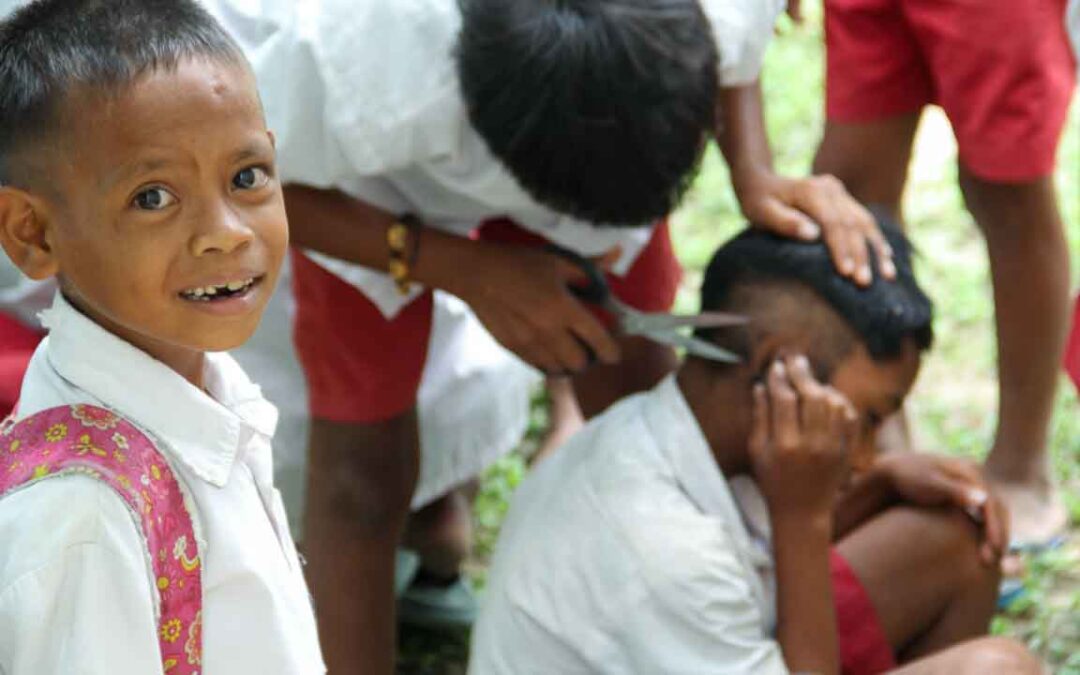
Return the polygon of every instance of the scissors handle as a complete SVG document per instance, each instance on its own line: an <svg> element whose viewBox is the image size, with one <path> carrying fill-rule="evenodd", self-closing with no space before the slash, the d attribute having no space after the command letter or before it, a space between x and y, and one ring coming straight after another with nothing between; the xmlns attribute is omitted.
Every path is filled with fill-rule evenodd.
<svg viewBox="0 0 1080 675"><path fill-rule="evenodd" d="M586 279L584 284L574 283L568 286L571 293L580 300L586 303L603 307L607 306L612 298L609 285L602 271L593 261L577 253L550 243L544 250L558 256L572 263L582 271Z"/></svg>

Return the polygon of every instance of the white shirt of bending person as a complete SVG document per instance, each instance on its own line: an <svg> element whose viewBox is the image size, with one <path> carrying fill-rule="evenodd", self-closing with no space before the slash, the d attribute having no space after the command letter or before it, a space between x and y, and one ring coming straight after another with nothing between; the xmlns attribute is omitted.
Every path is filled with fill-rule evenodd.
<svg viewBox="0 0 1080 675"><path fill-rule="evenodd" d="M203 664L204 675L302 675L325 672L308 592L278 493L272 482L271 439L278 415L231 357L223 354L207 354L205 394L163 364L98 326L58 297L42 319L51 332L35 353L24 381L18 412L20 418L54 406L87 403L115 410L150 436L192 498L203 536ZM122 499L106 484L84 476L62 476L19 490L0 500L0 673L7 675L148 675L162 672L153 600L154 582L143 540Z"/></svg>
<svg viewBox="0 0 1080 675"><path fill-rule="evenodd" d="M729 485L718 466L673 375L652 390L623 400L595 419L526 478L515 495L498 541L473 639L470 674L479 675L602 673L606 674L765 675L788 672L775 638L774 574L767 546L750 534Z"/></svg>
<svg viewBox="0 0 1080 675"><path fill-rule="evenodd" d="M597 230L587 223L557 213L534 201L488 150L481 136L471 127L459 87L453 53L461 21L458 0L322 0L316 3L293 0L202 0L240 43L254 67L270 128L276 133L281 181L337 189L393 213L414 213L430 226L464 235L489 218L507 216L525 228L585 255L600 255L618 244L623 252L613 271L625 274L649 239L648 227ZM701 0L720 47L719 81L726 86L744 85L757 79L783 0ZM363 292L388 317L394 316L421 291L403 297L384 273L313 253L319 264Z"/></svg>

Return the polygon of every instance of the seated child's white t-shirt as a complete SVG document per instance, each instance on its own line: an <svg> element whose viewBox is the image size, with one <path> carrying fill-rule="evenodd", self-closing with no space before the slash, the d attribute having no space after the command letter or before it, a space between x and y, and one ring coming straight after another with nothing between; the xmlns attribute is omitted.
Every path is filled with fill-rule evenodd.
<svg viewBox="0 0 1080 675"><path fill-rule="evenodd" d="M88 403L115 410L153 439L192 498L203 541L203 659L201 671L205 675L325 673L310 598L272 474L271 443L278 413L230 356L222 354L207 355L206 394L161 363L95 324L59 296L44 318L50 334L35 353L23 385L17 416L21 418L55 406ZM81 475L52 478L0 499L0 671L6 675L146 675L162 672L154 607L154 584L141 534L121 498L106 484Z"/></svg>

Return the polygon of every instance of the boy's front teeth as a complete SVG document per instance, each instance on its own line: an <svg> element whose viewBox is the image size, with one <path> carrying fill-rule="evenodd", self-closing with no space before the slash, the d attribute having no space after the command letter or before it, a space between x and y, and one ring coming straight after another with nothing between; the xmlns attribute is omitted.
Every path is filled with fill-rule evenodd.
<svg viewBox="0 0 1080 675"><path fill-rule="evenodd" d="M198 299L215 296L220 293L231 292L236 292L245 289L254 283L254 278L241 281L235 281L219 286L211 286L196 288L184 294Z"/></svg>

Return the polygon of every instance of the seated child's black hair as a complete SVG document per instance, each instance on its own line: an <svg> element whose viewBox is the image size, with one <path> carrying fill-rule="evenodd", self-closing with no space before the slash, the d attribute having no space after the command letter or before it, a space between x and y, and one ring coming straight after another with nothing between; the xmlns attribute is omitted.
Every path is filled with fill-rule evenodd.
<svg viewBox="0 0 1080 675"><path fill-rule="evenodd" d="M460 0L464 19L457 50L459 77L472 122L493 153L538 202L575 217L607 225L641 225L661 218L673 209L690 183L715 118L718 85L717 51L709 23L697 0Z"/></svg>
<svg viewBox="0 0 1080 675"><path fill-rule="evenodd" d="M182 59L199 56L232 63L246 63L239 47L206 11L192 0L37 0L20 9L0 25L0 184L21 184L26 178L25 149L42 146L64 114L78 114L64 109L67 97L77 88L86 87L114 93L150 70L175 67Z"/></svg>
<svg viewBox="0 0 1080 675"><path fill-rule="evenodd" d="M867 288L860 288L837 272L824 242L809 243L778 237L758 229L748 229L725 244L716 252L707 270L701 292L702 310L753 313L753 308L739 306L733 299L738 289L754 285L789 281L808 288L825 301L852 329L874 359L884 360L901 355L905 339L911 338L920 350L927 350L933 343L933 305L918 284L912 269L912 247L897 225L880 214L876 214L882 230L893 249L897 275L895 282L885 281L875 272L874 282ZM875 269L878 261L872 258Z"/></svg>

